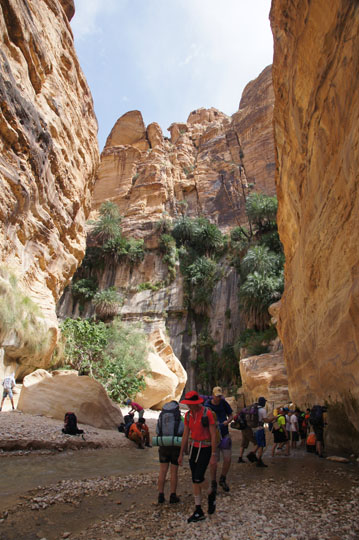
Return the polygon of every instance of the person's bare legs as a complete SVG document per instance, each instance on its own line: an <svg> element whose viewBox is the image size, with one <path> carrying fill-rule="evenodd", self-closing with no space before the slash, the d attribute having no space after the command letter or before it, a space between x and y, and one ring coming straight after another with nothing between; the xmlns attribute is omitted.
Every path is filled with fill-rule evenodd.
<svg viewBox="0 0 359 540"><path fill-rule="evenodd" d="M160 463L160 470L158 480L158 492L160 493L164 493L164 489L167 472L169 467L169 463ZM171 474L172 472L172 467L174 466L171 466ZM171 476L171 482L172 480L172 474ZM171 492L173 492L172 490L171 488Z"/></svg>
<svg viewBox="0 0 359 540"><path fill-rule="evenodd" d="M176 494L178 478L178 466L176 465L171 464L170 475L170 490L171 494Z"/></svg>

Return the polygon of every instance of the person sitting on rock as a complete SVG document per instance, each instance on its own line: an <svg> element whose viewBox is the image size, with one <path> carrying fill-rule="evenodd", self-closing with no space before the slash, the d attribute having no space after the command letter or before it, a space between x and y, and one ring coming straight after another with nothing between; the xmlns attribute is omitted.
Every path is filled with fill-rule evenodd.
<svg viewBox="0 0 359 540"><path fill-rule="evenodd" d="M138 417L139 419L143 418L144 414L144 408L140 405L138 403L134 402L130 399L128 399L127 398L126 403L129 407L131 407L129 414L137 412L138 413Z"/></svg>
<svg viewBox="0 0 359 540"><path fill-rule="evenodd" d="M144 449L146 445L147 447L151 447L150 443L149 432L148 426L145 423L145 418L139 418L139 420L131 425L129 431L128 438L137 444L139 449Z"/></svg>
<svg viewBox="0 0 359 540"><path fill-rule="evenodd" d="M3 391L3 395L1 403L0 410L1 411L6 397L8 396L10 399L12 406L13 411L15 408L13 398L13 389L16 383L15 381L14 374L10 374L12 375L5 377L2 383L4 389Z"/></svg>

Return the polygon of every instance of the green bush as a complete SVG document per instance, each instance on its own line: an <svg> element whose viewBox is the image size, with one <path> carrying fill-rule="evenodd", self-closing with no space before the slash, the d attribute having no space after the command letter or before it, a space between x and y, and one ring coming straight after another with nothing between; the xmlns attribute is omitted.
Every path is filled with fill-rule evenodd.
<svg viewBox="0 0 359 540"><path fill-rule="evenodd" d="M251 223L255 225L260 233L261 232L271 229L276 226L276 215L278 206L277 197L271 197L262 193L251 193L246 200L246 214Z"/></svg>
<svg viewBox="0 0 359 540"><path fill-rule="evenodd" d="M270 326L263 331L257 331L254 329L248 329L241 333L240 337L235 344L234 349L237 356L239 356L241 347L245 349L248 356L253 356L263 354L268 352L270 342L274 340L277 336L276 326Z"/></svg>
<svg viewBox="0 0 359 540"><path fill-rule="evenodd" d="M109 288L99 291L94 295L93 299L93 303L95 307L95 311L97 316L101 319L106 320L112 318L118 314L118 310L122 303L122 297L117 291L115 287L109 287Z"/></svg>
<svg viewBox="0 0 359 540"><path fill-rule="evenodd" d="M97 291L98 283L96 279L92 278L82 278L77 281L72 283L71 289L73 297L81 301L88 301L93 298Z"/></svg>
<svg viewBox="0 0 359 540"><path fill-rule="evenodd" d="M104 242L111 239L116 237L121 234L121 223L122 219L119 210L118 206L112 202L108 201L101 204L99 211L99 219L94 221L90 221L89 224L92 225L91 236L93 237L98 241Z"/></svg>
<svg viewBox="0 0 359 540"><path fill-rule="evenodd" d="M268 312L268 308L271 304L279 299L283 291L284 285L283 272L279 275L263 275L255 272L249 274L246 278L245 282L241 285L239 292L239 296L241 303L247 314L249 324L254 326L257 330L262 330L268 325L270 318Z"/></svg>
<svg viewBox="0 0 359 540"><path fill-rule="evenodd" d="M91 320L73 319L66 319L61 325L61 330L65 340L64 362L81 373L89 374L103 384L111 399L121 402L127 397L132 397L145 386L144 376L138 373L143 370L147 371L149 367L147 363L147 342L145 334L139 327L128 325L116 319L109 325Z"/></svg>
<svg viewBox="0 0 359 540"><path fill-rule="evenodd" d="M16 276L3 266L0 269L0 343L11 334L14 334L26 349L26 352L37 356L45 352L48 348L50 344L51 335L46 324L44 315L38 305L29 297L25 294L20 286Z"/></svg>

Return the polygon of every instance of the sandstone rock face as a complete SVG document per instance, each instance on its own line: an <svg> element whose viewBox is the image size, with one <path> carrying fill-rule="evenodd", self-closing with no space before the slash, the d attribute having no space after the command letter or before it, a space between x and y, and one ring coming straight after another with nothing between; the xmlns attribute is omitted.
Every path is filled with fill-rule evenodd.
<svg viewBox="0 0 359 540"><path fill-rule="evenodd" d="M275 353L269 353L242 359L240 362L240 370L242 382L242 390L244 394L246 404L248 405L256 401L262 396L267 399L267 409L271 410L279 406L285 405L289 402L288 383L286 368L282 350Z"/></svg>
<svg viewBox="0 0 359 540"><path fill-rule="evenodd" d="M146 408L161 409L164 404L172 400L179 401L187 380L187 375L182 365L173 352L172 348L167 342L165 336L162 331L158 329L150 334L149 339L150 344L155 352L149 352L148 360L151 372L150 376L145 376L146 384L146 388L135 397L136 401Z"/></svg>
<svg viewBox="0 0 359 540"><path fill-rule="evenodd" d="M341 426L347 418L347 441L358 440L359 424L359 256L357 242L359 215L358 169L359 163L358 143L359 139L359 12L357 3L335 0L329 4L323 0L312 2L273 0L271 18L275 48L273 71L275 99L274 122L277 153L277 187L279 203L279 230L286 257L285 279L286 285L280 308L279 331L284 347L291 397L297 403L302 405L326 400L342 407Z"/></svg>
<svg viewBox="0 0 359 540"><path fill-rule="evenodd" d="M240 103L238 112L232 116L232 122L236 133L240 139L247 180L249 184L255 183L256 191L260 191L270 195L276 195L274 179L275 169L275 156L273 126L274 95L272 81L272 66L267 66L255 80L250 82L244 89Z"/></svg>
<svg viewBox="0 0 359 540"><path fill-rule="evenodd" d="M42 311L48 327L53 329L47 359L56 342L57 323L55 305L65 286L71 278L84 254L85 242L85 221L90 210L91 192L98 161L97 126L91 95L76 56L69 20L74 12L73 0L35 0L25 3L18 0L1 2L0 13L1 41L0 70L0 264L4 263L19 277L24 293L35 301ZM22 370L28 372L37 367L24 343L18 343L17 361L27 366ZM6 348L4 362L8 362Z"/></svg>
<svg viewBox="0 0 359 540"><path fill-rule="evenodd" d="M90 377L86 376L79 376L75 373L58 371L51 374L45 370L39 369L24 378L23 384L17 408L27 414L40 414L53 418L63 420L66 412L70 411L75 413L79 422L104 429L117 429L118 425L124 420L120 408L111 401L102 385Z"/></svg>
<svg viewBox="0 0 359 540"><path fill-rule="evenodd" d="M171 138L164 137L158 124L150 124L146 129L139 111L131 111L117 121L108 139L102 155L94 192L94 217L99 206L106 200L116 202L123 217L122 227L126 235L144 239L147 250L144 261L136 267L121 265L113 271L108 269L100 277L100 287L105 288L113 285L123 293L125 300L121 310L121 316L127 320L143 321L146 332L150 333L157 329L168 330L171 346L188 373L188 388L193 388L195 383L194 362L198 338L203 329L200 324L196 324L187 310L184 299L183 279L177 265L175 280L168 285L168 270L159 251L159 225L162 219L176 219L184 214L190 217L204 216L218 225L222 232L228 232L237 225L246 223L245 210L245 199L252 189L274 193L274 153L271 135L273 96L270 85L272 71L268 67L257 80L250 83L244 93L240 111L231 118L217 110L201 108L191 112L186 122L175 122L169 128ZM214 288L209 316L209 331L218 354L224 346L235 342L241 324L237 298L238 275L227 261L223 261L221 278ZM69 313L78 314L70 298L66 295L59 308L59 315L64 316ZM157 290L138 290L139 285L147 283L162 284ZM250 172L252 188L248 187L246 172ZM245 141L244 157L242 146L242 133ZM256 151L261 154L255 160Z"/></svg>

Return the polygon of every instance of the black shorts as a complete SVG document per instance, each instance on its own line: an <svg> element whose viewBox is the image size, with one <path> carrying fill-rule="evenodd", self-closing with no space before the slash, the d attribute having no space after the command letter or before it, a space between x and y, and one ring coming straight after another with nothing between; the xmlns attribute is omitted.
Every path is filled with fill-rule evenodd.
<svg viewBox="0 0 359 540"><path fill-rule="evenodd" d="M178 459L180 451L180 447L178 446L160 446L158 450L159 454L159 459L160 463L170 463L174 465L178 466Z"/></svg>
<svg viewBox="0 0 359 540"><path fill-rule="evenodd" d="M204 482L205 473L211 458L212 451L212 447L204 447L200 449L196 447L192 447L191 456L189 462L192 474L192 482L198 484Z"/></svg>
<svg viewBox="0 0 359 540"><path fill-rule="evenodd" d="M285 432L279 429L277 430L273 430L274 442L275 444L280 443L287 442L287 438Z"/></svg>
<svg viewBox="0 0 359 540"><path fill-rule="evenodd" d="M299 436L298 432L292 432L290 433L291 441L295 442L299 441Z"/></svg>
<svg viewBox="0 0 359 540"><path fill-rule="evenodd" d="M324 441L324 426L313 426L313 429L316 436L316 441L319 442L323 443Z"/></svg>

